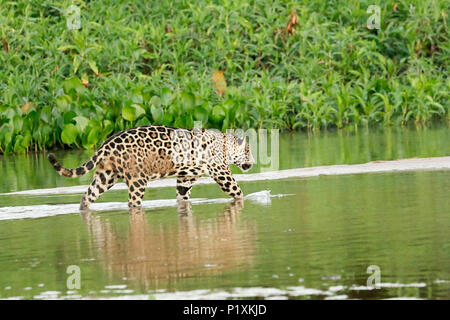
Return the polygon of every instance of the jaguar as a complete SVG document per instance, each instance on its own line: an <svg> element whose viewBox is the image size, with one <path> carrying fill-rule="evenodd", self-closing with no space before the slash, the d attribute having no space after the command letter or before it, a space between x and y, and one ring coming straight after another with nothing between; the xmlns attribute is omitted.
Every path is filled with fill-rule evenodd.
<svg viewBox="0 0 450 320"><path fill-rule="evenodd" d="M124 130L108 138L95 152L92 157L77 168L72 169L64 168L52 153L48 154L48 159L55 170L62 176L74 178L83 175L96 168L92 182L81 199L80 210L85 210L120 179L124 180L128 188L128 207L133 208L141 208L146 186L150 181L163 178L176 176L176 198L180 201L189 200L193 184L204 174L211 176L224 192L235 199L243 199L243 193L231 173L230 164L234 164L244 172L249 170L255 162L248 143L244 137L222 132L212 129L195 128L190 130L159 125L149 125Z"/></svg>

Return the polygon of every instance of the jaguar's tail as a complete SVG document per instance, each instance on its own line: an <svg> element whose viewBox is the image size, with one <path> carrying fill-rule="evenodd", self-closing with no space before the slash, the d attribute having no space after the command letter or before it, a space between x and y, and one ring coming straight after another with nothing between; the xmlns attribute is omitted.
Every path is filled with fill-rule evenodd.
<svg viewBox="0 0 450 320"><path fill-rule="evenodd" d="M53 167L60 175L73 178L81 176L85 174L95 168L100 161L101 160L99 156L98 155L98 150L92 157L80 166L77 168L73 169L69 169L62 167L62 166L56 159L55 155L51 153L48 156L48 158Z"/></svg>

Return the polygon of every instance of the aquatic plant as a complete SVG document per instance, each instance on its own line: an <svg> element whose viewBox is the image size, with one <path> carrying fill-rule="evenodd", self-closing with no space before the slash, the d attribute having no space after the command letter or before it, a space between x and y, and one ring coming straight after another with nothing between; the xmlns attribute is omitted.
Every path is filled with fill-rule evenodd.
<svg viewBox="0 0 450 320"><path fill-rule="evenodd" d="M3 2L0 8L0 153L18 153L56 147L93 148L114 132L134 126L153 123L191 128L197 120L208 128L259 127L291 130L354 126L425 124L435 120L449 121L449 22L447 1L375 1L381 8L380 29L369 30L366 26L370 14L365 11L373 1L270 1L224 1L220 6L212 1L187 1L153 2L108 0L91 2L77 1L25 1ZM73 4L80 8L81 29L67 29L66 9Z"/></svg>

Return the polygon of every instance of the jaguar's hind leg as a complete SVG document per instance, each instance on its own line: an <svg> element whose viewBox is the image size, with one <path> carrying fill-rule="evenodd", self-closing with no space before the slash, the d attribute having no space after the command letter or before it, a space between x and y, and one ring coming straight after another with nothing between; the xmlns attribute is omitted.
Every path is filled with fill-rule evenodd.
<svg viewBox="0 0 450 320"><path fill-rule="evenodd" d="M189 200L191 192L192 186L200 177L200 175L196 175L198 176L178 176L177 179L176 194L177 192L177 200Z"/></svg>
<svg viewBox="0 0 450 320"><path fill-rule="evenodd" d="M94 178L92 182L87 191L82 198L80 205L80 210L84 210L88 209L89 205L95 201L103 193L109 189L116 183L118 179L117 175L110 170L106 170L104 171L98 171L94 174Z"/></svg>
<svg viewBox="0 0 450 320"><path fill-rule="evenodd" d="M147 179L146 178L138 177L133 177L129 178L125 178L125 181L128 187L129 195L128 206L131 208L137 208L141 207L143 197L145 192L145 188L147 183Z"/></svg>

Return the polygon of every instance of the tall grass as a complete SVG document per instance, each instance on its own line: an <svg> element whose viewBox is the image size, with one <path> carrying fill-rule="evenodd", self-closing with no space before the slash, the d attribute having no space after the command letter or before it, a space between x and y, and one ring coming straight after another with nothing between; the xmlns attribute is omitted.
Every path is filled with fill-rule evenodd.
<svg viewBox="0 0 450 320"><path fill-rule="evenodd" d="M217 2L213 1L32 1L0 1L0 19L2 47L0 54L0 153L23 152L59 146L93 148L112 133L133 126L154 123L192 128L194 121L201 121L205 127L224 129L234 127L260 127L293 130L351 126L425 124L437 119L448 122L449 117L449 6L446 0L424 1L250 1L242 0ZM74 3L81 9L81 30L69 30L66 26L65 10ZM375 3L381 7L381 29L372 31L366 28L368 6ZM223 95L217 93L211 78L216 70L222 70L227 84ZM298 23L292 33L285 32L291 9L298 14Z"/></svg>

